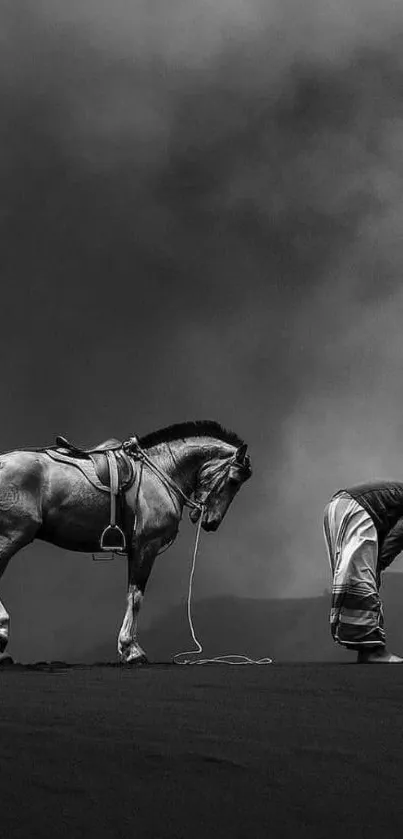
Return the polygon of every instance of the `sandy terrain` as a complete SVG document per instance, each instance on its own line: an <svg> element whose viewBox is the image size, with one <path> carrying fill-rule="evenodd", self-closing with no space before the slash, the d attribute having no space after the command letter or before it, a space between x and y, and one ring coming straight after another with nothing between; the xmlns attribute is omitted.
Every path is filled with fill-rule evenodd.
<svg viewBox="0 0 403 839"><path fill-rule="evenodd" d="M402 724L403 668L328 664L276 664L263 667L188 666L154 665L130 671L116 666L75 667L56 665L2 668L0 675L1 705L1 766L2 836L7 837L134 837L142 839L217 837L326 837L347 834L351 837L399 836L403 825L403 741Z"/></svg>

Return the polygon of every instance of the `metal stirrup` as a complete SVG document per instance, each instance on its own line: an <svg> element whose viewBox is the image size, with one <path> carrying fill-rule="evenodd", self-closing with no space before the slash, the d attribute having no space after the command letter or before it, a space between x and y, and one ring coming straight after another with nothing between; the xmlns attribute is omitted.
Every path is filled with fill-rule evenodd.
<svg viewBox="0 0 403 839"><path fill-rule="evenodd" d="M100 549L103 551L118 551L122 552L126 550L126 539L124 534L120 527L116 524L116 499L118 492L118 471L115 456L113 452L109 450L105 452L108 462L110 478L110 524L103 530L100 541ZM117 544L105 544L105 538L113 533L117 539Z"/></svg>

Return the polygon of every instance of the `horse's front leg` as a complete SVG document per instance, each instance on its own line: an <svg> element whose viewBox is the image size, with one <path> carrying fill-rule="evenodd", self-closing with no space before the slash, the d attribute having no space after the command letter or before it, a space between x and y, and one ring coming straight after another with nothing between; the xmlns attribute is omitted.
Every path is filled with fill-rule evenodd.
<svg viewBox="0 0 403 839"><path fill-rule="evenodd" d="M118 642L118 651L120 659L123 663L146 663L147 659L146 654L138 642L137 637L137 630L138 616L141 606L143 598L143 593L136 583L129 583L128 589L126 610L122 625L119 633Z"/></svg>
<svg viewBox="0 0 403 839"><path fill-rule="evenodd" d="M138 617L143 599L145 589L159 546L154 543L136 551L128 558L128 586L126 611L118 639L118 653L122 663L133 664L147 663L147 656L137 640L137 633Z"/></svg>

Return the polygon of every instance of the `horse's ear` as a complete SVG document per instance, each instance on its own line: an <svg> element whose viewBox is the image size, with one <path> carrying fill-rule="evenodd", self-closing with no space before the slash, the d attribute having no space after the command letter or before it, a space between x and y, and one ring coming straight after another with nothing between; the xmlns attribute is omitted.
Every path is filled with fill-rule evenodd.
<svg viewBox="0 0 403 839"><path fill-rule="evenodd" d="M236 453L236 462L240 464L243 464L244 462L247 450L247 444L242 444L238 449Z"/></svg>

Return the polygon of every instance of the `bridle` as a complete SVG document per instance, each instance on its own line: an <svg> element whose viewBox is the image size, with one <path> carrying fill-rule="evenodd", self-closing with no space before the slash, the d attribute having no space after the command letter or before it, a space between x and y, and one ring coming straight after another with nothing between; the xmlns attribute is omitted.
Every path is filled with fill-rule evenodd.
<svg viewBox="0 0 403 839"><path fill-rule="evenodd" d="M204 497L204 502L209 498L212 493L219 491L226 482L230 471L232 467L236 465L241 468L240 464L238 464L236 458L236 453L230 458L226 459L224 464L223 469L217 468L217 474L210 480L209 485L209 489Z"/></svg>
<svg viewBox="0 0 403 839"><path fill-rule="evenodd" d="M200 537L204 511L211 494L223 485L229 473L230 469L236 462L236 453L229 460L226 460L224 468L217 470L217 474L203 497L203 501L195 501L189 497L175 481L149 457L147 453L140 445L137 437L133 436L123 443L123 448L126 453L133 456L143 464L146 464L152 473L156 475L168 492L171 498L173 493L178 493L181 497L185 506L197 511L199 513L194 547L193 552L192 568L190 586L192 582L198 548ZM173 542L175 537L173 537L158 553L158 555L165 552ZM249 471L249 458L247 458L244 467L245 471ZM135 518L135 527L136 529L137 512Z"/></svg>
<svg viewBox="0 0 403 839"><path fill-rule="evenodd" d="M178 493L182 498L185 506L200 512L200 519L201 521L204 510L211 495L223 486L229 474L230 468L236 464L242 468L242 464L237 464L236 452L230 459L226 460L223 469L218 469L216 477L212 480L208 490L201 501L196 501L190 498L173 479L150 458L147 453L140 445L137 437L133 436L123 443L123 449L129 454L135 455L136 459L148 466L150 470L157 476L168 491L170 495L172 491ZM249 471L249 458L247 457L244 467L245 471Z"/></svg>
<svg viewBox="0 0 403 839"><path fill-rule="evenodd" d="M185 506L198 510L202 515L205 504L194 501L186 495L179 485L163 470L156 465L139 443L137 437L131 437L129 440L123 443L123 448L129 455L134 454L139 461L146 464L153 473L159 478L170 494L173 491L179 493L183 500Z"/></svg>

